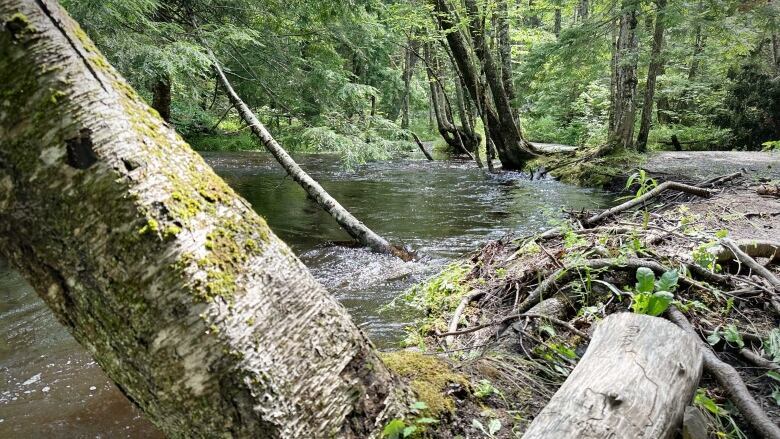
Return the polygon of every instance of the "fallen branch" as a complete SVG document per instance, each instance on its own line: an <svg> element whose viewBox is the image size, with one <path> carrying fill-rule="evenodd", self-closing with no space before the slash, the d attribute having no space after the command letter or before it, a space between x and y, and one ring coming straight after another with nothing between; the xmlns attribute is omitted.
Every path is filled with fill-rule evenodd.
<svg viewBox="0 0 780 439"><path fill-rule="evenodd" d="M736 259L743 264L747 266L757 274L766 279L770 283L777 293L780 293L780 280L768 269L756 261L741 249L739 247L733 240L727 238L721 239L721 244L730 250Z"/></svg>
<svg viewBox="0 0 780 439"><path fill-rule="evenodd" d="M287 172L327 213L331 215L346 232L361 244L376 252L393 255L407 261L413 259L413 255L391 244L358 220L337 201L320 186L318 182L308 175L277 142L265 127L235 92L216 59L212 54L213 68L222 86L225 90L232 104L237 110L242 119L251 127L252 131L263 143L267 149Z"/></svg>
<svg viewBox="0 0 780 439"><path fill-rule="evenodd" d="M459 323L460 318L466 307L470 302L484 295L486 293L483 291L475 291L463 297L460 302L458 306L454 312L448 327L448 333L442 335L447 335L445 342L448 347L454 342L454 338L450 335L455 332L457 332L457 327Z"/></svg>
<svg viewBox="0 0 780 439"><path fill-rule="evenodd" d="M667 181L657 186L640 197L630 200L620 205L607 210L601 213L582 220L582 224L587 227L594 225L609 217L640 205L668 190L674 190L706 198L711 196L712 192L706 189L677 182Z"/></svg>
<svg viewBox="0 0 780 439"><path fill-rule="evenodd" d="M761 257L770 259L770 262L780 262L780 242L775 241L746 239L742 240L734 241L738 248L749 256L753 258ZM718 262L723 262L735 258L734 253L726 246L720 246L712 247L709 252L717 257Z"/></svg>
<svg viewBox="0 0 780 439"><path fill-rule="evenodd" d="M460 330L453 331L448 329L450 332L435 335L438 337L446 337L448 338L475 332L490 327L497 326L516 320L524 318L543 319L550 321L552 323L562 327L579 336L586 340L590 340L590 336L575 327L568 322L547 315L539 314L524 313L522 314L513 314L491 322L474 326Z"/></svg>
<svg viewBox="0 0 780 439"><path fill-rule="evenodd" d="M740 349L740 353L742 357L756 366L765 369L780 372L780 365L768 360L756 353L752 349L746 348Z"/></svg>
<svg viewBox="0 0 780 439"><path fill-rule="evenodd" d="M738 408L749 425L762 437L766 439L780 439L780 427L776 426L751 395L737 371L730 365L720 360L714 352L697 336L698 343L703 353L705 370L712 375L727 392L731 401ZM667 318L688 333L696 335L696 332L685 316L672 305L667 312Z"/></svg>
<svg viewBox="0 0 780 439"><path fill-rule="evenodd" d="M428 160L429 161L433 161L434 159L426 149L424 145L417 134L413 132L411 132L411 134L416 143L425 156Z"/></svg>

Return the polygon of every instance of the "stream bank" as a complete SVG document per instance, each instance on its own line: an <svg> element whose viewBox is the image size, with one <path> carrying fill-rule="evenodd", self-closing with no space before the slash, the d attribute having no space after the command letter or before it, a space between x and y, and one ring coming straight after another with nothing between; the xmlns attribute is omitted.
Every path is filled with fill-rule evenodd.
<svg viewBox="0 0 780 439"><path fill-rule="evenodd" d="M739 244L775 277L780 277L780 198L758 194L779 182L778 153L746 153L751 160L742 160L743 153L654 153L641 165L660 181L671 179L697 183L707 191L707 198L669 190L631 209L589 224L585 211L574 212L552 232L530 235L507 235L453 263L436 276L408 291L400 300L425 310L427 316L407 331L406 350L439 354L470 381L470 396L456 400L455 417L477 420L466 427L465 434L480 438L481 426L502 425L491 437L520 437L581 359L597 324L611 314L626 312L648 313L648 302L657 303L653 296L637 290L637 273L643 268L652 270L656 279L675 277L675 288L665 306L678 308L720 360L733 366L769 422L780 424L780 289L723 248L730 241ZM686 438L704 439L710 437L748 438L761 437L750 417L740 411L730 384L719 381L707 368L685 417ZM624 187L626 175L612 174L603 182L614 187ZM757 251L758 243L771 243L771 252ZM578 162L579 167L604 166L608 161L598 163ZM653 182L647 180L644 192L651 190ZM474 412L474 399L484 408Z"/></svg>

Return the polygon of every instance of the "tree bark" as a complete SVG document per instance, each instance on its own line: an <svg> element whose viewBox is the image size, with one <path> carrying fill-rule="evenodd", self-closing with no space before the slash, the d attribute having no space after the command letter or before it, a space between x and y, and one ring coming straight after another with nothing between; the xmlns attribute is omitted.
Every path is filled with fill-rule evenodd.
<svg viewBox="0 0 780 439"><path fill-rule="evenodd" d="M376 252L398 256L405 260L411 259L411 255L391 244L358 220L304 171L278 143L235 92L215 58L213 68L229 99L242 118L250 127L253 133L262 141L266 148L275 158L290 176L330 215L334 218L345 231L362 245L367 247Z"/></svg>
<svg viewBox="0 0 780 439"><path fill-rule="evenodd" d="M497 5L497 26L498 30L497 35L499 53L501 64L501 73L503 85L508 99L510 103L515 101L516 95L513 80L513 75L510 32L509 9L508 10L507 0L498 0ZM516 118L517 113L513 106L513 113Z"/></svg>
<svg viewBox="0 0 780 439"><path fill-rule="evenodd" d="M172 129L165 125L108 63L85 34L54 0L0 0L0 81L4 95L0 109L0 252L26 277L59 320L90 353L125 394L170 438L217 437L299 438L304 437L379 437L384 423L402 415L412 399L403 384L386 369L364 335L352 323L346 311L313 278L285 244L279 240L245 200L236 195Z"/></svg>
<svg viewBox="0 0 780 439"><path fill-rule="evenodd" d="M663 64L662 50L665 27L665 16L666 0L656 0L657 9L653 35L653 43L650 62L645 90L644 98L640 122L640 129L637 137L636 148L643 153L646 149L652 118L655 91L657 78L662 68Z"/></svg>
<svg viewBox="0 0 780 439"><path fill-rule="evenodd" d="M523 437L527 439L545 438L570 439L587 437L602 438L625 438L666 439L671 438L681 423L685 408L689 405L697 387L702 373L702 354L696 338L664 319L631 313L611 314L597 327L587 351L576 367L540 414L534 420Z"/></svg>
<svg viewBox="0 0 780 439"><path fill-rule="evenodd" d="M159 114L164 121L170 123L171 121L171 85L170 78L166 77L161 77L156 80L153 87L153 99L152 106Z"/></svg>
<svg viewBox="0 0 780 439"><path fill-rule="evenodd" d="M628 149L633 147L633 139L636 108L638 43L636 30L637 26L638 0L622 0L620 22L614 62L615 73L613 111L613 123L609 135L610 147Z"/></svg>
<svg viewBox="0 0 780 439"><path fill-rule="evenodd" d="M405 56L404 69L402 77L404 85L404 89L401 108L401 128L405 129L409 129L410 115L409 116L410 108L411 84L417 60L415 53L418 47L418 43L414 39L410 39L407 43L409 47L405 48Z"/></svg>
<svg viewBox="0 0 780 439"><path fill-rule="evenodd" d="M482 32L478 25L471 37L480 39L474 41L474 47L461 30L459 26L460 21L446 0L430 0L434 6L438 23L446 35L446 39L460 74L474 102L489 102L482 109L488 122L489 129L500 160L505 169L521 169L527 161L536 157L536 152L532 145L525 140L519 127L515 121L512 109L504 89L501 77L492 55L487 51ZM476 20L478 14L471 13L477 9L473 0L467 0L466 4L471 18ZM480 82L480 70L485 72L488 85L487 89L482 88ZM493 101L486 100L482 94L489 92ZM478 52L476 60L472 53ZM470 28L475 28L471 23Z"/></svg>
<svg viewBox="0 0 780 439"><path fill-rule="evenodd" d="M556 37L560 37L560 35L562 24L562 14L561 9L560 7L556 7L554 13L554 26L553 31Z"/></svg>

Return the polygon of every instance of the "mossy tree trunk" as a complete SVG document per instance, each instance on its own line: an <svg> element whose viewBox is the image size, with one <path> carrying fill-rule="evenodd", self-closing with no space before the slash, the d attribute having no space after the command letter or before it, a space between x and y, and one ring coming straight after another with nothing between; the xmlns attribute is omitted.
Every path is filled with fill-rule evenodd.
<svg viewBox="0 0 780 439"><path fill-rule="evenodd" d="M386 420L401 415L411 400L405 386L389 372L343 308L327 294L285 244L274 235L246 201L236 195L176 133L163 123L107 62L84 33L54 0L0 0L0 215L0 251L26 277L59 320L90 353L119 387L168 437L378 437Z"/></svg>

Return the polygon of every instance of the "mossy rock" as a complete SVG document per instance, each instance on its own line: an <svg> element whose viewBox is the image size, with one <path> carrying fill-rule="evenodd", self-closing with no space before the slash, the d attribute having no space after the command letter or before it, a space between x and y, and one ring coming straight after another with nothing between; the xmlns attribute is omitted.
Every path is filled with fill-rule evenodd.
<svg viewBox="0 0 780 439"><path fill-rule="evenodd" d="M398 351L394 352L381 354L382 360L390 370L409 381L411 387L418 399L427 405L431 417L439 418L443 416L455 414L455 402L452 397L447 394L447 389L454 385L461 387L470 393L471 386L469 381L464 375L454 372L449 364L435 356L412 351Z"/></svg>

